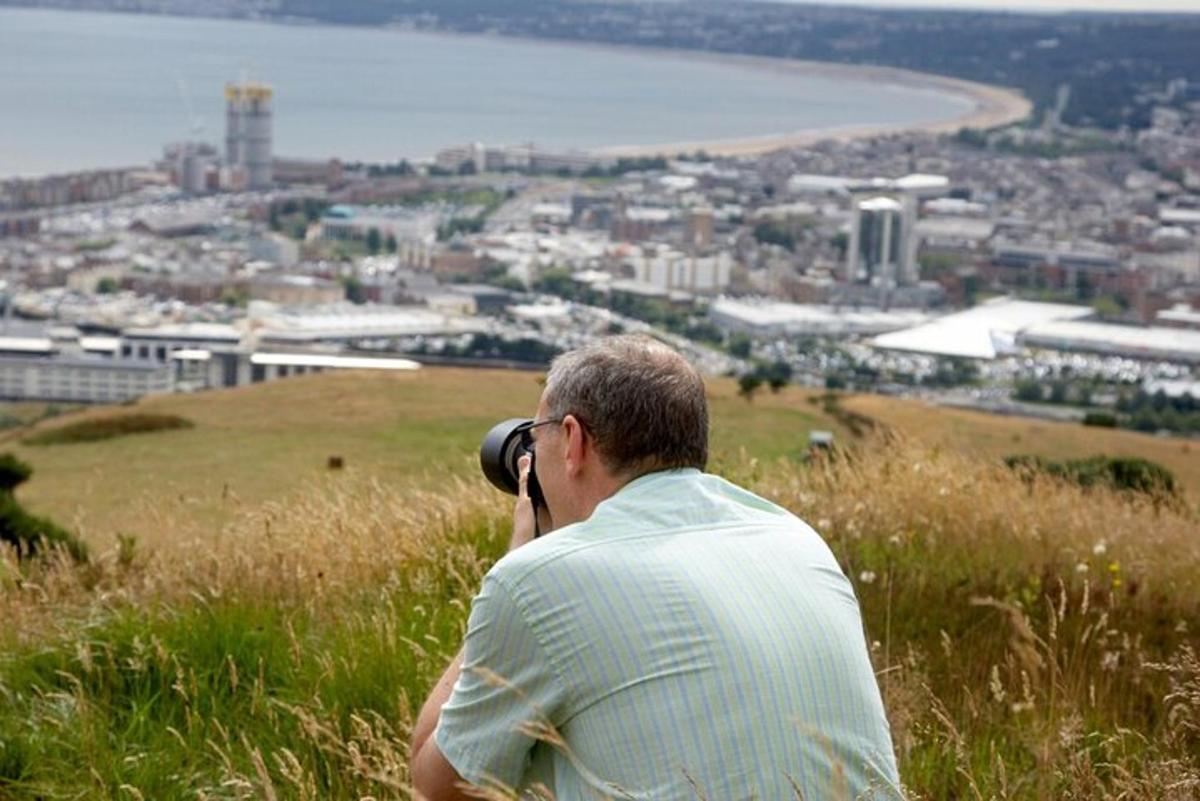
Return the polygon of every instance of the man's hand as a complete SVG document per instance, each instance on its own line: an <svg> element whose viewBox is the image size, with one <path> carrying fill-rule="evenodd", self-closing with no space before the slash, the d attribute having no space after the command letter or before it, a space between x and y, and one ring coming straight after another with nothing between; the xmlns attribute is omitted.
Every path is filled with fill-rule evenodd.
<svg viewBox="0 0 1200 801"><path fill-rule="evenodd" d="M528 493L528 482L532 464L531 456L525 455L518 460L519 476L519 491L513 514L513 530L508 551L514 550L531 541L535 535L535 509ZM541 533L545 534L552 530L552 523L548 512L543 505L536 510Z"/></svg>

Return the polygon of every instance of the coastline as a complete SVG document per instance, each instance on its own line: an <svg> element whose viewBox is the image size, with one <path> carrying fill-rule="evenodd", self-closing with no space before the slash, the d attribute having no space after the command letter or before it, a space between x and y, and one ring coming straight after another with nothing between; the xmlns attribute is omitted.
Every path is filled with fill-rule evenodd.
<svg viewBox="0 0 1200 801"><path fill-rule="evenodd" d="M416 30L404 27L383 26L385 29L445 38L449 40L480 39L498 41L516 41L532 45L559 46L602 51L615 51L652 57L730 66L771 73L858 81L942 93L966 99L974 105L969 111L951 118L914 123L881 123L832 126L733 138L702 139L655 144L626 144L583 149L590 154L615 157L647 157L680 155L703 150L713 156L753 156L786 149L809 147L827 139L840 142L913 132L934 135L954 133L964 127L987 129L1013 124L1030 117L1034 105L1019 89L893 67L795 59L588 41L501 35Z"/></svg>
<svg viewBox="0 0 1200 801"><path fill-rule="evenodd" d="M974 105L969 111L951 118L909 124L882 123L824 127L730 139L703 139L654 145L631 144L592 149L595 154L616 157L666 156L704 151L711 155L732 157L758 155L786 149L810 147L822 141L832 140L840 142L907 133L936 135L954 133L964 127L988 129L1011 124L1027 118L1033 111L1033 103L1016 89L898 68L764 57L705 53L701 51L673 51L656 48L620 47L627 49L745 67L779 73L801 74L824 78L854 80L944 93L967 99Z"/></svg>

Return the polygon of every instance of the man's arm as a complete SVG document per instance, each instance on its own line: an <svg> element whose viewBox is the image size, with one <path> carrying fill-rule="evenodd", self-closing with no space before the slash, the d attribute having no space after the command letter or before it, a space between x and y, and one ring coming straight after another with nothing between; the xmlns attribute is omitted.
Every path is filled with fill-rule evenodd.
<svg viewBox="0 0 1200 801"><path fill-rule="evenodd" d="M463 792L464 781L455 769L443 756L433 737L442 707L448 700L461 671L464 653L461 649L435 686L422 708L413 730L410 758L410 777L417 796L432 801L456 801L471 798Z"/></svg>
<svg viewBox="0 0 1200 801"><path fill-rule="evenodd" d="M467 784L441 752L433 735L438 723L442 708L449 699L461 672L465 651L464 646L437 682L423 706L413 730L410 753L410 778L418 797L433 801L458 801L472 797L463 793ZM526 456L519 460L519 492L514 514L513 534L509 546L509 552L533 540L534 526L533 522L534 508L528 497L527 487L530 459Z"/></svg>

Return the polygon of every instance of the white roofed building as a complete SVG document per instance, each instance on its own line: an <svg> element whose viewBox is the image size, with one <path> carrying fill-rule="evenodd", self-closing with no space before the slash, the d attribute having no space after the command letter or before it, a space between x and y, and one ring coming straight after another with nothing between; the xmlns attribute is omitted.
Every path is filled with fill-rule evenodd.
<svg viewBox="0 0 1200 801"><path fill-rule="evenodd" d="M881 349L913 352L931 355L989 360L1017 350L1017 335L1027 328L1041 322L1077 319L1093 314L1090 307L1023 301L1000 298L964 311L942 316L920 325L875 337L870 344Z"/></svg>

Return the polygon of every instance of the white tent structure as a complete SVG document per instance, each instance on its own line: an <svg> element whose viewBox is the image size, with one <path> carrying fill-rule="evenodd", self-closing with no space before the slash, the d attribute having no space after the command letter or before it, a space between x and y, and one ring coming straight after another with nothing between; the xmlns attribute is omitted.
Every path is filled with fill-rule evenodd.
<svg viewBox="0 0 1200 801"><path fill-rule="evenodd" d="M1017 350L1017 336L1026 329L1037 324L1078 319L1093 314L1089 307L1015 300L999 298L968 310L943 316L924 324L875 337L870 343L877 348L943 356L990 360Z"/></svg>

